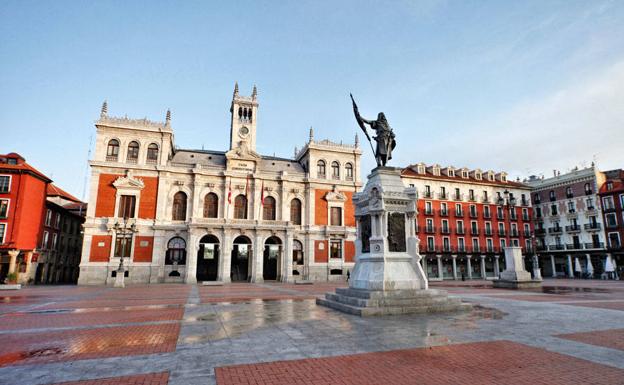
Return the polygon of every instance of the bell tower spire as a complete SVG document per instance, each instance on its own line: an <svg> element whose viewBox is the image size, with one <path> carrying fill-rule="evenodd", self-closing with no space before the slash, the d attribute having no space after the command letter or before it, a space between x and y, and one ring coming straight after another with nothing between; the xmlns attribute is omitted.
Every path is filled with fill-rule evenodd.
<svg viewBox="0 0 624 385"><path fill-rule="evenodd" d="M231 116L230 151L241 146L246 146L248 150L255 152L256 146L256 126L258 106L257 97L257 89L254 84L251 96L243 96L239 94L238 84L236 82L230 110Z"/></svg>

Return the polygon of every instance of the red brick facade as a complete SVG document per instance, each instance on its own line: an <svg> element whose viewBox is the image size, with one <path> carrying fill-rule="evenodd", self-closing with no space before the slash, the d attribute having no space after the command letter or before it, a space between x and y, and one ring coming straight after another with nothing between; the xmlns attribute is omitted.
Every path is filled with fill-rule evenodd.
<svg viewBox="0 0 624 385"><path fill-rule="evenodd" d="M134 253L133 262L151 262L152 260L153 242L154 238L149 236L136 236L135 239Z"/></svg>
<svg viewBox="0 0 624 385"><path fill-rule="evenodd" d="M112 239L112 237L108 235L95 235L92 237L90 255L89 262L107 262L109 261Z"/></svg>
<svg viewBox="0 0 624 385"><path fill-rule="evenodd" d="M315 249L314 256L314 261L317 263L327 263L328 261L329 250L328 249L328 241L324 240L321 241L317 240L314 243L314 251ZM319 246L322 245L324 246Z"/></svg>

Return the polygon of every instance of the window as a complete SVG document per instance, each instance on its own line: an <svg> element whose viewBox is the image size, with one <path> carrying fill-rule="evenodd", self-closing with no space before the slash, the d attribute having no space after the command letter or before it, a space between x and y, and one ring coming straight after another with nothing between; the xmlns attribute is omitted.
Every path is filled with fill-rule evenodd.
<svg viewBox="0 0 624 385"><path fill-rule="evenodd" d="M116 139L111 139L108 143L107 149L106 160L109 161L115 161L118 159L119 151L119 141Z"/></svg>
<svg viewBox="0 0 624 385"><path fill-rule="evenodd" d="M551 190L549 193L549 197L550 201L555 201L556 199L556 198L554 190Z"/></svg>
<svg viewBox="0 0 624 385"><path fill-rule="evenodd" d="M331 240L330 243L330 257L339 259L342 258L342 241L340 240Z"/></svg>
<svg viewBox="0 0 624 385"><path fill-rule="evenodd" d="M470 201L474 201L475 200L474 191L473 189L469 189L469 199Z"/></svg>
<svg viewBox="0 0 624 385"><path fill-rule="evenodd" d="M182 221L186 220L187 202L187 195L183 192L180 191L175 194L173 199L172 214L172 220L177 221Z"/></svg>
<svg viewBox="0 0 624 385"><path fill-rule="evenodd" d="M592 190L589 183L585 183L584 188L585 194L588 195L592 194Z"/></svg>
<svg viewBox="0 0 624 385"><path fill-rule="evenodd" d="M347 163L345 167L346 177L347 180L353 180L353 166L351 163Z"/></svg>
<svg viewBox="0 0 624 385"><path fill-rule="evenodd" d="M203 214L205 218L218 218L218 196L214 193L210 193L206 194L204 201L204 212Z"/></svg>
<svg viewBox="0 0 624 385"><path fill-rule="evenodd" d="M431 190L429 185L425 185L425 197L427 198L431 198Z"/></svg>
<svg viewBox="0 0 624 385"><path fill-rule="evenodd" d="M528 221L529 219L528 209L527 208L523 208L522 211L522 216L524 221Z"/></svg>
<svg viewBox="0 0 624 385"><path fill-rule="evenodd" d="M234 218L237 219L247 219L247 199L243 194L239 195L235 198L234 207Z"/></svg>
<svg viewBox="0 0 624 385"><path fill-rule="evenodd" d="M0 223L0 244L2 244L4 243L6 228L6 224L2 223Z"/></svg>
<svg viewBox="0 0 624 385"><path fill-rule="evenodd" d="M324 161L323 160L319 160L317 163L317 177L321 178L325 178L326 172L326 165Z"/></svg>
<svg viewBox="0 0 624 385"><path fill-rule="evenodd" d="M330 224L332 226L342 226L342 208L338 207L331 207L331 211Z"/></svg>
<svg viewBox="0 0 624 385"><path fill-rule="evenodd" d="M131 254L132 244L133 239L131 234L127 234L125 235L121 235L116 237L115 244L115 250L114 257L119 258L123 256L125 258L130 258Z"/></svg>
<svg viewBox="0 0 624 385"><path fill-rule="evenodd" d="M302 215L301 207L302 205L300 200L296 198L291 201L290 210L290 220L293 224L297 225L301 225L302 223Z"/></svg>
<svg viewBox="0 0 624 385"><path fill-rule="evenodd" d="M56 249L57 245L58 238L58 234L56 233L54 233L52 237L52 242L51 249L54 250Z"/></svg>
<svg viewBox="0 0 624 385"><path fill-rule="evenodd" d="M440 197L441 199L445 199L447 198L446 194L446 190L444 186L440 187Z"/></svg>
<svg viewBox="0 0 624 385"><path fill-rule="evenodd" d="M619 233L615 232L617 233L609 233L609 247L614 248L616 249L621 247L620 236L619 238Z"/></svg>
<svg viewBox="0 0 624 385"><path fill-rule="evenodd" d="M463 234L464 232L464 225L463 221L460 220L456 222L457 229L457 233L459 234Z"/></svg>
<svg viewBox="0 0 624 385"><path fill-rule="evenodd" d="M573 201L569 201L568 204L568 212L570 213L574 213L575 211L575 206Z"/></svg>
<svg viewBox="0 0 624 385"><path fill-rule="evenodd" d="M433 251L435 250L434 243L434 237L428 237L427 240L427 251Z"/></svg>
<svg viewBox="0 0 624 385"><path fill-rule="evenodd" d="M511 223L511 235L514 236L518 236L518 232L517 225L516 223Z"/></svg>
<svg viewBox="0 0 624 385"><path fill-rule="evenodd" d="M44 230L42 238L41 247L43 249L47 249L48 247L49 238L49 234L46 230L45 232Z"/></svg>
<svg viewBox="0 0 624 385"><path fill-rule="evenodd" d="M541 201L540 197L538 193L534 194L534 202L537 204L541 203Z"/></svg>
<svg viewBox="0 0 624 385"><path fill-rule="evenodd" d="M506 240L504 239L500 239L500 245L501 249L505 248L506 246Z"/></svg>
<svg viewBox="0 0 624 385"><path fill-rule="evenodd" d="M489 200L488 196L488 192L485 190L483 190L483 200L484 202L488 202Z"/></svg>
<svg viewBox="0 0 624 385"><path fill-rule="evenodd" d="M449 226L448 221L447 219L443 219L442 222L442 232L444 233L448 233L449 231Z"/></svg>
<svg viewBox="0 0 624 385"><path fill-rule="evenodd" d="M617 227L617 218L615 213L607 213L609 214L605 214L606 224L607 227Z"/></svg>
<svg viewBox="0 0 624 385"><path fill-rule="evenodd" d="M497 219L504 219L504 217L503 208L499 206L497 208Z"/></svg>
<svg viewBox="0 0 624 385"><path fill-rule="evenodd" d="M275 220L276 218L276 202L274 198L270 196L268 196L264 198L263 207L263 220Z"/></svg>
<svg viewBox="0 0 624 385"><path fill-rule="evenodd" d="M456 200L460 200L461 198L460 190L459 188L455 188L455 194L454 199Z"/></svg>
<svg viewBox="0 0 624 385"><path fill-rule="evenodd" d="M464 238L458 238L458 251L460 252L464 252L465 250L465 245Z"/></svg>
<svg viewBox="0 0 624 385"><path fill-rule="evenodd" d="M432 232L434 231L433 223L433 219L429 218L427 218L426 221L426 231L431 233Z"/></svg>
<svg viewBox="0 0 624 385"><path fill-rule="evenodd" d="M147 153L147 157L146 159L147 163L157 163L158 157L158 150L159 148L157 144L153 143L148 146Z"/></svg>
<svg viewBox="0 0 624 385"><path fill-rule="evenodd" d="M572 190L572 188L570 187L566 187L566 197L568 198L572 198L574 196Z"/></svg>
<svg viewBox="0 0 624 385"><path fill-rule="evenodd" d="M127 158L127 162L134 163L136 163L138 159L139 151L139 146L138 142L134 141L133 141L128 144Z"/></svg>
<svg viewBox="0 0 624 385"><path fill-rule="evenodd" d="M293 240L293 251L292 255L293 259L293 264L296 265L302 265L304 264L303 253L303 246L301 242L297 240Z"/></svg>
<svg viewBox="0 0 624 385"><path fill-rule="evenodd" d="M558 215L558 210L556 205L554 204L552 205L551 206L551 215L554 216Z"/></svg>
<svg viewBox="0 0 624 385"><path fill-rule="evenodd" d="M179 265L185 265L186 253L186 243L184 239L180 237L174 237L168 242L166 254L165 265L173 265L175 261Z"/></svg>
<svg viewBox="0 0 624 385"><path fill-rule="evenodd" d="M441 207L440 214L443 215L447 215L448 213L447 203L443 203L445 202L441 203Z"/></svg>
<svg viewBox="0 0 624 385"><path fill-rule="evenodd" d="M0 201L0 218L6 218L8 217L9 201L10 200L3 199L1 200Z"/></svg>
<svg viewBox="0 0 624 385"><path fill-rule="evenodd" d="M490 206L487 206L487 205L483 207L483 209L484 215L483 213L484 218L489 218L491 217Z"/></svg>
<svg viewBox="0 0 624 385"><path fill-rule="evenodd" d="M470 205L469 209L470 215L471 217L476 218L477 216L477 210L475 205Z"/></svg>
<svg viewBox="0 0 624 385"><path fill-rule="evenodd" d="M46 212L45 225L47 226L51 226L52 215L52 211L48 209Z"/></svg>
<svg viewBox="0 0 624 385"><path fill-rule="evenodd" d="M613 184L610 180L608 183L607 181L606 188L608 190L612 190L613 188Z"/></svg>
<svg viewBox="0 0 624 385"><path fill-rule="evenodd" d="M614 201L612 196L608 196L603 198L603 209L606 210L611 210L615 208L614 205Z"/></svg>
<svg viewBox="0 0 624 385"><path fill-rule="evenodd" d="M425 214L429 215L432 214L432 202L427 201L426 203L425 201Z"/></svg>
<svg viewBox="0 0 624 385"><path fill-rule="evenodd" d="M337 161L333 161L331 165L332 171L332 175L333 179L340 179L340 166L338 162Z"/></svg>
<svg viewBox="0 0 624 385"><path fill-rule="evenodd" d="M8 193L10 190L10 180L11 180L10 176L6 176L2 175L4 176L0 176L0 193Z"/></svg>
<svg viewBox="0 0 624 385"><path fill-rule="evenodd" d="M622 194L619 196L620 200L620 206L623 210L624 208L624 194Z"/></svg>
<svg viewBox="0 0 624 385"><path fill-rule="evenodd" d="M450 251L450 239L448 237L444 237L443 240L443 251L447 251L446 252Z"/></svg>
<svg viewBox="0 0 624 385"><path fill-rule="evenodd" d="M493 250L493 242L491 238L487 238L489 239L486 239L487 251L492 252Z"/></svg>
<svg viewBox="0 0 624 385"><path fill-rule="evenodd" d="M119 208L118 213L118 217L123 218L135 218L135 213L136 197L132 195L122 195L120 198Z"/></svg>
<svg viewBox="0 0 624 385"><path fill-rule="evenodd" d="M456 204L455 207L455 212L456 216L461 216L463 215L462 210L462 205L460 204Z"/></svg>
<svg viewBox="0 0 624 385"><path fill-rule="evenodd" d="M492 235L492 233L491 222L485 222L485 235Z"/></svg>
<svg viewBox="0 0 624 385"><path fill-rule="evenodd" d="M473 238L472 240L472 244L473 252L478 252L480 249L479 243L479 239L477 238Z"/></svg>

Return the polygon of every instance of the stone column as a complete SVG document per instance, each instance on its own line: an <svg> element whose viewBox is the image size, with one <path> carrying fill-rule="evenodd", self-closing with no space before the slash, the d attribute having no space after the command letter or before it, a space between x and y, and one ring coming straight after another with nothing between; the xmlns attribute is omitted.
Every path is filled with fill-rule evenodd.
<svg viewBox="0 0 624 385"><path fill-rule="evenodd" d="M9 269L8 274L16 272L16 268L17 256L19 255L20 251L18 250L9 250L8 253L10 257L9 265Z"/></svg>
<svg viewBox="0 0 624 385"><path fill-rule="evenodd" d="M589 278L593 278L593 274L594 270L593 266L591 262L591 258L590 254L586 254L586 268L587 274L591 277Z"/></svg>
<svg viewBox="0 0 624 385"><path fill-rule="evenodd" d="M500 275L499 257L500 256L496 255L494 257L494 273L495 277L499 277Z"/></svg>
<svg viewBox="0 0 624 385"><path fill-rule="evenodd" d="M552 277L555 278L557 277L556 266L555 262L555 258L554 255L551 254L550 257L552 273Z"/></svg>
<svg viewBox="0 0 624 385"><path fill-rule="evenodd" d="M222 238L220 246L219 255L219 263L218 280L222 282L227 283L231 282L231 255L233 248L233 241L232 236L229 230L224 230L222 234Z"/></svg>
<svg viewBox="0 0 624 385"><path fill-rule="evenodd" d="M263 283L263 263L264 249L264 245L262 241L262 237L260 234L256 234L254 241L251 265L251 277L250 281L254 283Z"/></svg>
<svg viewBox="0 0 624 385"><path fill-rule="evenodd" d="M574 272L573 268L572 259L570 254L568 254L567 257L568 276L571 278L572 278L574 277L573 270Z"/></svg>
<svg viewBox="0 0 624 385"><path fill-rule="evenodd" d="M457 280L457 263L456 261L457 257L456 255L452 255L452 261L453 279L456 280Z"/></svg>
<svg viewBox="0 0 624 385"><path fill-rule="evenodd" d="M197 264L198 243L199 241L198 236L193 229L189 234L189 240L187 246L186 277L185 282L188 284L196 284L197 282L196 276Z"/></svg>
<svg viewBox="0 0 624 385"><path fill-rule="evenodd" d="M293 235L289 233L286 236L286 243L284 248L282 252L282 273L280 278L282 282L293 282L292 276L292 272L293 268L292 264L293 260L292 259L292 255Z"/></svg>
<svg viewBox="0 0 624 385"><path fill-rule="evenodd" d="M481 256L480 264L481 262L481 273L482 279L486 279L487 278L486 274L486 270L485 255L481 255L480 258Z"/></svg>
<svg viewBox="0 0 624 385"><path fill-rule="evenodd" d="M467 255L467 259L466 257L467 263L467 273L468 279L472 279L472 274L471 257L472 257L471 255Z"/></svg>
<svg viewBox="0 0 624 385"><path fill-rule="evenodd" d="M438 272L438 278L441 280L443 280L442 259L441 260L442 256L440 255L436 255L437 260Z"/></svg>
<svg viewBox="0 0 624 385"><path fill-rule="evenodd" d="M428 275L427 268L428 270L427 262L427 258L423 256L422 259L422 264L423 270L425 273L428 279Z"/></svg>

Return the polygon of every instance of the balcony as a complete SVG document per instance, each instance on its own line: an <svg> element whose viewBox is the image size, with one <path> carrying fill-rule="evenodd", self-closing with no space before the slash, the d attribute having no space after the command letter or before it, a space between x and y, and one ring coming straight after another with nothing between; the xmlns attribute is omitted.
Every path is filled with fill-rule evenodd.
<svg viewBox="0 0 624 385"><path fill-rule="evenodd" d="M444 200L448 200L449 198L449 194L445 192L441 192L438 194L439 198L439 199Z"/></svg>
<svg viewBox="0 0 624 385"><path fill-rule="evenodd" d="M500 213L497 213L496 218L499 220L504 220L504 214Z"/></svg>
<svg viewBox="0 0 624 385"><path fill-rule="evenodd" d="M566 244L566 249L569 250L578 250L583 249L583 245L579 243L575 243L571 244Z"/></svg>
<svg viewBox="0 0 624 385"><path fill-rule="evenodd" d="M614 206L608 205L610 206L605 206L603 209L604 213L615 212L616 210L615 206Z"/></svg>
<svg viewBox="0 0 624 385"><path fill-rule="evenodd" d="M587 249L603 249L604 247L604 243L602 242L590 242L584 244L586 250Z"/></svg>
<svg viewBox="0 0 624 385"><path fill-rule="evenodd" d="M568 209L568 214L576 214L576 210L574 209Z"/></svg>
<svg viewBox="0 0 624 385"><path fill-rule="evenodd" d="M535 217L533 218L538 219L539 219L543 218L542 214L540 213L542 212L535 212Z"/></svg>
<svg viewBox="0 0 624 385"><path fill-rule="evenodd" d="M433 234L437 231L436 230L435 226L426 226L425 229L425 233L429 234Z"/></svg>
<svg viewBox="0 0 624 385"><path fill-rule="evenodd" d="M618 224L614 222L612 223L607 222L606 224L605 222L605 227L608 228L614 228L618 227Z"/></svg>
<svg viewBox="0 0 624 385"><path fill-rule="evenodd" d="M479 229L477 228L471 228L470 231L471 235L479 235Z"/></svg>
<svg viewBox="0 0 624 385"><path fill-rule="evenodd" d="M513 230L513 228L510 233L511 237L517 237L519 236L519 232L517 230Z"/></svg>
<svg viewBox="0 0 624 385"><path fill-rule="evenodd" d="M548 245L548 250L553 251L558 251L565 250L565 245L563 244L560 244L556 245Z"/></svg>
<svg viewBox="0 0 624 385"><path fill-rule="evenodd" d="M621 244L617 243L613 243L608 245L608 249L611 251L618 251L622 249L623 248Z"/></svg>
<svg viewBox="0 0 624 385"><path fill-rule="evenodd" d="M546 251L548 249L546 245L537 245L536 249L538 250L536 251Z"/></svg>
<svg viewBox="0 0 624 385"><path fill-rule="evenodd" d="M446 227L442 227L440 230L441 234L450 234L450 228Z"/></svg>
<svg viewBox="0 0 624 385"><path fill-rule="evenodd" d="M513 214L515 215L511 215L510 218L511 221L517 221L518 218L517 215Z"/></svg>
<svg viewBox="0 0 624 385"><path fill-rule="evenodd" d="M577 232L581 230L581 227L578 225L566 225L565 228L566 232Z"/></svg>
<svg viewBox="0 0 624 385"><path fill-rule="evenodd" d="M454 194L453 196L453 200L458 201L462 201L463 199L463 194Z"/></svg>
<svg viewBox="0 0 624 385"><path fill-rule="evenodd" d="M470 211L469 214L470 218L478 218L478 213L475 211Z"/></svg>
<svg viewBox="0 0 624 385"><path fill-rule="evenodd" d="M590 190L585 190L585 195L591 195L593 194L593 190L589 189Z"/></svg>
<svg viewBox="0 0 624 385"><path fill-rule="evenodd" d="M447 210L442 209L438 210L439 217L440 216L447 217L449 215L449 211Z"/></svg>
<svg viewBox="0 0 624 385"><path fill-rule="evenodd" d="M566 193L566 198L570 199L574 197L573 193Z"/></svg>
<svg viewBox="0 0 624 385"><path fill-rule="evenodd" d="M531 232L526 230L523 231L523 236L526 237L531 237Z"/></svg>
<svg viewBox="0 0 624 385"><path fill-rule="evenodd" d="M522 200L521 201L521 205L524 206L529 206L529 204L528 200L524 199Z"/></svg>
<svg viewBox="0 0 624 385"><path fill-rule="evenodd" d="M493 234L492 230L490 229L492 228L487 228L484 230L484 234L487 236L492 236Z"/></svg>
<svg viewBox="0 0 624 385"><path fill-rule="evenodd" d="M487 203L491 203L490 200L490 198L486 196L482 198L482 203L489 204Z"/></svg>
<svg viewBox="0 0 624 385"><path fill-rule="evenodd" d="M106 161L111 162L117 162L118 158L118 156L108 156L107 154L106 159Z"/></svg>
<svg viewBox="0 0 624 385"><path fill-rule="evenodd" d="M558 234L562 233L563 229L562 227L552 227L548 229L548 233L551 234Z"/></svg>
<svg viewBox="0 0 624 385"><path fill-rule="evenodd" d="M464 212L463 210L457 211L456 209L455 213L455 217L464 217Z"/></svg>
<svg viewBox="0 0 624 385"><path fill-rule="evenodd" d="M498 251L498 249L496 247L492 246L487 246L485 250L485 252L490 253L497 253Z"/></svg>
<svg viewBox="0 0 624 385"><path fill-rule="evenodd" d="M441 249L440 246L431 245L427 245L427 252L440 252Z"/></svg>
<svg viewBox="0 0 624 385"><path fill-rule="evenodd" d="M473 253L477 253L481 251L481 250L480 246L477 245L473 245L471 249L472 254Z"/></svg>
<svg viewBox="0 0 624 385"><path fill-rule="evenodd" d="M465 233L465 229L463 228L456 228L455 231L456 234L459 235L464 235Z"/></svg>
<svg viewBox="0 0 624 385"><path fill-rule="evenodd" d="M491 219L491 212L485 212L484 210L483 217L485 219Z"/></svg>
<svg viewBox="0 0 624 385"><path fill-rule="evenodd" d="M588 211L595 211L595 206L589 206L585 209Z"/></svg>
<svg viewBox="0 0 624 385"><path fill-rule="evenodd" d="M473 196L469 196L468 199L469 202L476 202L476 199L474 195Z"/></svg>
<svg viewBox="0 0 624 385"><path fill-rule="evenodd" d="M498 235L501 236L506 236L506 231L503 229L499 229L498 231Z"/></svg>
<svg viewBox="0 0 624 385"><path fill-rule="evenodd" d="M546 234L546 229L544 228L536 228L535 230L535 234L538 235L542 235Z"/></svg>
<svg viewBox="0 0 624 385"><path fill-rule="evenodd" d="M427 210L427 208L424 212L425 215L433 215L434 213L434 211L432 210Z"/></svg>
<svg viewBox="0 0 624 385"><path fill-rule="evenodd" d="M596 231L601 229L601 224L596 222L597 223L590 223L584 224L584 229L586 230L593 231L591 230Z"/></svg>
<svg viewBox="0 0 624 385"><path fill-rule="evenodd" d="M558 217L559 215L558 211L551 211L550 214L551 217Z"/></svg>
<svg viewBox="0 0 624 385"><path fill-rule="evenodd" d="M423 195L426 198L432 198L432 194L431 191L425 191Z"/></svg>
<svg viewBox="0 0 624 385"><path fill-rule="evenodd" d="M525 221L525 222L530 220L528 215L524 215L523 213L522 218L522 220Z"/></svg>

